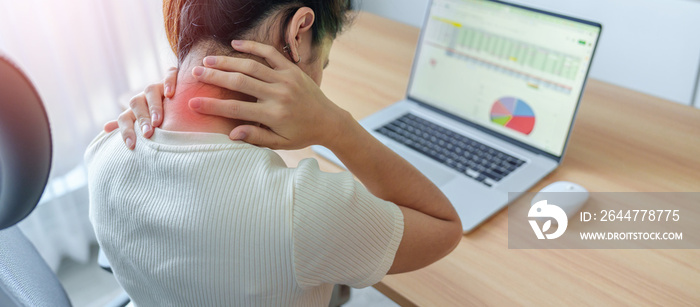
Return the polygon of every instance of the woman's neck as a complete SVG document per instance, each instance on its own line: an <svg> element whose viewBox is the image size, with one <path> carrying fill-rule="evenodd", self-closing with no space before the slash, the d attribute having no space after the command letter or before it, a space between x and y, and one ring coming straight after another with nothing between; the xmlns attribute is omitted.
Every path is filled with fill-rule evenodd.
<svg viewBox="0 0 700 307"><path fill-rule="evenodd" d="M178 77L178 81L175 94L173 98L164 100L164 119L161 128L170 131L193 132L219 133L228 135L235 127L247 123L242 121L216 116L201 114L189 108L189 101L193 98L199 97L204 98L229 99L244 101L253 101L254 98L243 94L230 92L224 97L225 90L209 85L197 82L187 70L180 73Z"/></svg>

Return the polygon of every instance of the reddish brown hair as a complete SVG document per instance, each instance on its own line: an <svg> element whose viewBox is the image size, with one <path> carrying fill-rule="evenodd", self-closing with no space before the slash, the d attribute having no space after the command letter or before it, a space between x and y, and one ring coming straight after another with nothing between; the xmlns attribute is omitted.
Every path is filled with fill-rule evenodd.
<svg viewBox="0 0 700 307"><path fill-rule="evenodd" d="M164 0L163 6L166 34L173 52L178 56L178 62L181 63L195 44L203 40L211 39L223 46L228 46L233 39L244 39L246 35L268 17L278 13L282 15L282 21L287 24L299 8L308 7L315 11L316 19L313 26L313 37L314 43L320 43L324 37L329 35L334 38L343 28L348 21L347 13L352 7L352 0Z"/></svg>

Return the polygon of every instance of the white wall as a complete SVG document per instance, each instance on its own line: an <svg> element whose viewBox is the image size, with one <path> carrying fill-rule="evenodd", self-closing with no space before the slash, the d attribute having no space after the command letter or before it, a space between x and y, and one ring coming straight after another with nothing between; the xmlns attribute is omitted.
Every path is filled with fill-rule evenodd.
<svg viewBox="0 0 700 307"><path fill-rule="evenodd" d="M696 107L700 109L700 72L699 70L698 77L698 82L696 90L695 105Z"/></svg>
<svg viewBox="0 0 700 307"><path fill-rule="evenodd" d="M698 70L700 66L700 1L694 0L541 0L511 0L512 2L594 21L601 22L604 26L603 34L591 72L591 77L626 87L687 105L692 105ZM361 2L361 9L416 26L421 26L428 0L366 0Z"/></svg>
<svg viewBox="0 0 700 307"><path fill-rule="evenodd" d="M390 18L415 27L421 27L425 16L429 0L356 0L360 5L360 9Z"/></svg>

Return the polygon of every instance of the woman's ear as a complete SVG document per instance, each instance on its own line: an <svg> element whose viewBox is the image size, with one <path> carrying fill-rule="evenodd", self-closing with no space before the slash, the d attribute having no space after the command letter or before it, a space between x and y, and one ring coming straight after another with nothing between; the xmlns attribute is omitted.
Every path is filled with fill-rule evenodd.
<svg viewBox="0 0 700 307"><path fill-rule="evenodd" d="M311 53L312 41L313 34L312 27L315 21L315 15L313 10L307 7L303 7L298 9L292 18L288 25L285 40L289 47L288 54L293 62L297 63L301 61L301 56L305 53Z"/></svg>

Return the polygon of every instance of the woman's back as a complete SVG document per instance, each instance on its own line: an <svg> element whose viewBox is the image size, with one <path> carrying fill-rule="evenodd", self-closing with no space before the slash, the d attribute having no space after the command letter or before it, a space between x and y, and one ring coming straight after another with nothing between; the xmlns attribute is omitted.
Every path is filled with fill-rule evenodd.
<svg viewBox="0 0 700 307"><path fill-rule="evenodd" d="M389 269L403 232L401 211L391 203L379 201L356 183L350 174L322 174L314 162L305 161L296 169L289 169L274 152L243 143L231 141L223 134L156 131L151 141L138 136L139 145L133 152L125 148L117 133L102 134L92 143L86 154L89 169L90 215L99 242L113 266L116 278L138 306L264 306L279 305L320 306L327 304L333 283L341 283L362 287L377 283Z"/></svg>

